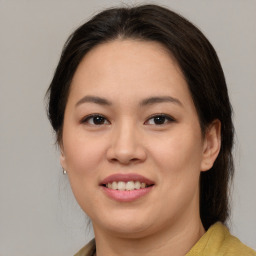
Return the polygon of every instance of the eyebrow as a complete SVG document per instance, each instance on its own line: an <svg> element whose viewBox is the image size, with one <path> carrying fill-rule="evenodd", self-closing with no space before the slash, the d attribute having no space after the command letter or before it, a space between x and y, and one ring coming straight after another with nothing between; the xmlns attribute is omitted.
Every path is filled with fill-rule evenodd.
<svg viewBox="0 0 256 256"><path fill-rule="evenodd" d="M156 97L150 97L145 99L141 101L139 105L141 106L152 105L157 103L161 103L170 102L178 105L183 106L183 105L179 99L169 96L158 96ZM95 104L111 106L112 104L111 102L104 98L103 98L96 96L91 96L87 95L89 96L85 96L79 100L76 104L76 107L84 103L95 103Z"/></svg>
<svg viewBox="0 0 256 256"><path fill-rule="evenodd" d="M84 103L93 103L101 105L107 105L109 106L113 104L106 99L100 97L94 96L85 96L76 103L76 108L79 104L80 105Z"/></svg>
<svg viewBox="0 0 256 256"><path fill-rule="evenodd" d="M183 106L183 105L180 100L179 100L176 98L169 96L160 96L158 97L150 97L143 100L140 104L140 106L152 105L158 103L162 103L169 102L174 103L178 105Z"/></svg>

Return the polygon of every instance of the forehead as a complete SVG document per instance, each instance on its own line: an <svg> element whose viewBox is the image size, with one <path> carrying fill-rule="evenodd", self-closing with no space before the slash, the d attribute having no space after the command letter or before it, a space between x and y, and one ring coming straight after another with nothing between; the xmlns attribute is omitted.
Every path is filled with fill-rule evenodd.
<svg viewBox="0 0 256 256"><path fill-rule="evenodd" d="M121 94L125 94L126 98L129 96L134 97L140 95L153 96L149 94L173 94L169 96L177 96L185 93L186 97L190 96L186 82L180 69L177 63L168 50L159 43L146 41L132 40L122 40L119 39L101 44L95 47L85 55L78 67L74 75L71 85L71 93L73 96L80 97L84 94L102 94L107 95L111 98L116 96L120 98Z"/></svg>
<svg viewBox="0 0 256 256"><path fill-rule="evenodd" d="M90 50L84 57L78 67L75 73L75 77L79 75L81 68L83 73L87 68L89 72L93 71L102 74L110 73L114 69L118 71L119 69L123 71L130 72L137 70L138 71L146 71L155 69L156 70L160 69L164 71L163 69L166 64L169 69L171 64L175 68L177 72L181 72L180 71L179 67L169 51L163 46L158 42L127 39L118 39L98 45ZM123 72L120 74L124 74Z"/></svg>

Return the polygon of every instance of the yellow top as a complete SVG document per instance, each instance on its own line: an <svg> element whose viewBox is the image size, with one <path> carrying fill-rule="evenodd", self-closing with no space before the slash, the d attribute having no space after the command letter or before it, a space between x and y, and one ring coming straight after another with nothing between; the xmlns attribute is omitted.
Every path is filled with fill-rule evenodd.
<svg viewBox="0 0 256 256"><path fill-rule="evenodd" d="M256 252L242 243L235 237L230 234L228 230L224 225L219 222L217 222L208 229L208 230L186 255L187 256L256 256ZM96 248L94 239L92 240L74 256L93 256Z"/></svg>
<svg viewBox="0 0 256 256"><path fill-rule="evenodd" d="M208 229L208 230L186 255L187 256L256 256L256 252L242 243L235 237L231 235L226 227L221 223L217 222Z"/></svg>

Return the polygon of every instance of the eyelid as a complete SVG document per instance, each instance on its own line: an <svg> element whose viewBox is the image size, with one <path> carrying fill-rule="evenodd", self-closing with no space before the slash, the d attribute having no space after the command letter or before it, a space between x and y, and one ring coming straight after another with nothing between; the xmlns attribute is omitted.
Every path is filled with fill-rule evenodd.
<svg viewBox="0 0 256 256"><path fill-rule="evenodd" d="M90 114L86 116L81 119L80 123L85 124L83 123L88 123L89 125L98 126L106 125L105 121L107 121L108 124L110 124L110 122L104 115L97 113L93 113L95 114ZM169 122L165 122L162 124L154 124L158 126L164 125L171 122L175 122L176 121L175 118L174 118L168 114L160 113L156 113L158 114L154 114L148 117L144 124L147 124L149 121L150 120L157 117L164 117ZM104 119L104 123L102 124L91 124L87 121L95 117L100 117ZM153 124L148 124L151 125L155 125Z"/></svg>
<svg viewBox="0 0 256 256"><path fill-rule="evenodd" d="M156 114L154 114L149 117L148 118L145 122L144 124L145 124L150 120L157 117L163 117L167 119L168 121L166 124L166 122L162 124L154 124L158 126L159 126L167 124L168 123L177 121L174 119L176 118L174 118L168 114L160 113ZM153 125L152 123L151 125Z"/></svg>
<svg viewBox="0 0 256 256"><path fill-rule="evenodd" d="M90 114L86 116L81 119L80 123L85 124L83 123L88 123L89 125L98 126L106 125L105 123L97 125L95 124L91 124L87 121L90 119L96 117L101 117L105 119L105 121L107 121L109 125L110 123L110 122L104 115L96 113L92 114Z"/></svg>

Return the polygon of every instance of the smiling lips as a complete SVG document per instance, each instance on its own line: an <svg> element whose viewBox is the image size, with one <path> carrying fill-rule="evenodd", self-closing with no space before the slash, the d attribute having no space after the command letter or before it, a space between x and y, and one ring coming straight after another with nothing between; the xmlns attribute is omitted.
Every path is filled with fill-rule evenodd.
<svg viewBox="0 0 256 256"><path fill-rule="evenodd" d="M110 189L118 190L125 191L123 190L129 191L137 189L145 188L146 187L146 183L142 183L139 181L130 181L126 182L122 181L117 181L119 182L114 181L114 182L106 184L106 187Z"/></svg>
<svg viewBox="0 0 256 256"><path fill-rule="evenodd" d="M154 182L140 175L136 174L115 174L110 176L109 176L103 180L100 184L103 188L103 190L107 195L108 196L113 199L122 202L127 202L135 200L145 195L149 192L150 192L154 185Z"/></svg>

